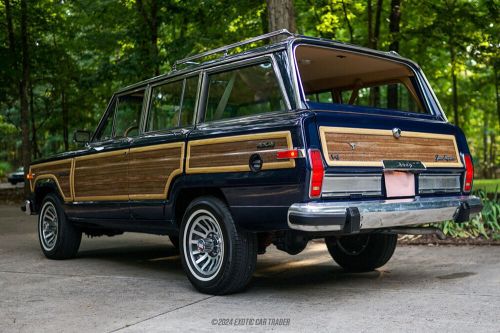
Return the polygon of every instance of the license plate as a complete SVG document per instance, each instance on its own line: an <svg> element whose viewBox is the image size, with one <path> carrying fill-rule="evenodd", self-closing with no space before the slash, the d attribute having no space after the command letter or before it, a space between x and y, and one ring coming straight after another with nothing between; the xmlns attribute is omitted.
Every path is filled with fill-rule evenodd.
<svg viewBox="0 0 500 333"><path fill-rule="evenodd" d="M406 160L383 160L383 165L385 170L399 170L418 171L425 170L426 168L424 164L420 161Z"/></svg>
<svg viewBox="0 0 500 333"><path fill-rule="evenodd" d="M386 194L388 198L399 197L406 197L415 196L415 174L410 172L398 171L385 171L384 174L385 184L386 190Z"/></svg>

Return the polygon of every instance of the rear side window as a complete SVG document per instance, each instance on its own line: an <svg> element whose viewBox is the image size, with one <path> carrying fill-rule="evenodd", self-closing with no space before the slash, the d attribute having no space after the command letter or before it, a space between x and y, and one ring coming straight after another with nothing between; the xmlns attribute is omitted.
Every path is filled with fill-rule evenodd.
<svg viewBox="0 0 500 333"><path fill-rule="evenodd" d="M218 73L209 74L208 79L208 94L204 121L211 121L264 113L274 111L285 110L285 105L281 91L274 71L271 62L266 62L249 66Z"/></svg>
<svg viewBox="0 0 500 333"><path fill-rule="evenodd" d="M149 114L148 129L150 131L154 131L171 128L178 127L181 108L181 100L183 85L183 80L173 82L153 87L151 94L151 101Z"/></svg>
<svg viewBox="0 0 500 333"><path fill-rule="evenodd" d="M193 76L182 80L171 82L153 87L151 91L151 98L150 107L147 124L147 131L156 131L188 126L192 125L195 109L197 95L198 81L198 76Z"/></svg>

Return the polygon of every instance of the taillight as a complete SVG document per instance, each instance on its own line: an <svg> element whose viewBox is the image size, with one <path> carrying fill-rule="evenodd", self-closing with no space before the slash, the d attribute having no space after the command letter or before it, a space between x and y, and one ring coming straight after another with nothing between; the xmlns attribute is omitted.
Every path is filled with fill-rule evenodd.
<svg viewBox="0 0 500 333"><path fill-rule="evenodd" d="M276 157L278 159L294 159L298 158L299 154L298 149L294 149L290 150L278 151Z"/></svg>
<svg viewBox="0 0 500 333"><path fill-rule="evenodd" d="M314 149L309 149L309 158L311 170L311 177L309 193L310 198L317 198L321 196L323 180L324 176L324 168L320 150Z"/></svg>
<svg viewBox="0 0 500 333"><path fill-rule="evenodd" d="M465 168L464 186L463 187L464 192L470 192L472 189L474 173L474 169L471 156L469 154L465 154L464 156Z"/></svg>

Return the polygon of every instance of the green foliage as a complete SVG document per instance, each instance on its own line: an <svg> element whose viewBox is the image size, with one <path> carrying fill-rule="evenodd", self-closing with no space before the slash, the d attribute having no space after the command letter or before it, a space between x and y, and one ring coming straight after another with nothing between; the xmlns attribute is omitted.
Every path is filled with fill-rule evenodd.
<svg viewBox="0 0 500 333"><path fill-rule="evenodd" d="M481 190L487 193L497 193L500 189L500 179L475 179L473 184L474 190Z"/></svg>
<svg viewBox="0 0 500 333"><path fill-rule="evenodd" d="M481 214L472 219L470 222L459 224L449 221L436 225L448 236L459 238L475 238L481 236L487 239L492 238L496 240L500 239L500 191L498 190L492 195L487 194L484 190L480 190L474 193L481 198L484 207Z"/></svg>
<svg viewBox="0 0 500 333"><path fill-rule="evenodd" d="M6 176L7 173L12 170L12 166L7 162L1 162L0 160L0 179Z"/></svg>

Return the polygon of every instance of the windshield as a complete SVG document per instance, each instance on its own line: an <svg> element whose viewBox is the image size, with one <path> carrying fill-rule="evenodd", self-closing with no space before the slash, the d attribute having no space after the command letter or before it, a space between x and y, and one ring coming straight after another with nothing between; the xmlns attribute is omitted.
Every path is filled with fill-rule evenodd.
<svg viewBox="0 0 500 333"><path fill-rule="evenodd" d="M322 47L307 45L299 45L296 49L296 58L305 97L310 107L328 107L328 109L345 109L362 111L384 109L418 113L428 113L421 100L414 72L407 66L401 63L382 58Z"/></svg>

